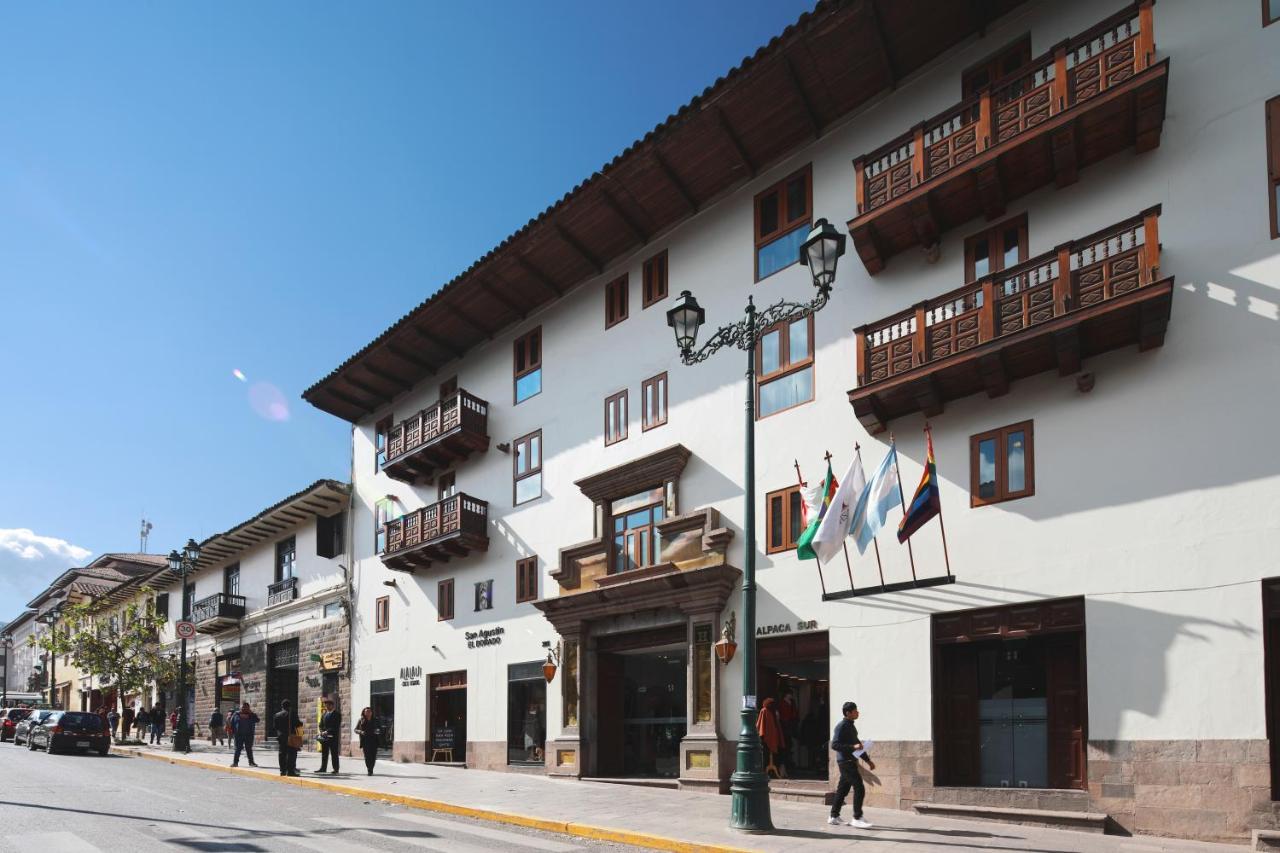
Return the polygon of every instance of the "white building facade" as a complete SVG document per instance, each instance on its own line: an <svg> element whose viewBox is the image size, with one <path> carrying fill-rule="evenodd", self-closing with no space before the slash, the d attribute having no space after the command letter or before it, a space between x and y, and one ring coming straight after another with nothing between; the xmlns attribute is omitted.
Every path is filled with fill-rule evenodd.
<svg viewBox="0 0 1280 853"><path fill-rule="evenodd" d="M858 701L879 767L867 780L873 806L990 806L1105 815L1109 830L1239 840L1278 823L1269 730L1280 718L1277 576L1279 476L1268 452L1280 280L1275 218L1280 134L1280 28L1261 25L1256 3L1009 3L824 5L307 391L310 402L353 423L351 703L388 719L395 757L583 777L645 777L696 790L725 790L742 708L742 653L724 666L711 653L732 615L740 627L743 549L758 549L758 701L790 695L775 787L822 792L832 781L825 742L845 700ZM936 518L899 546L896 507L875 548L823 565L797 559L798 475L817 485L828 453L840 478L859 444L868 478L895 443L906 502L924 470L926 422L931 425L948 551ZM730 350L693 367L682 366L664 313L689 289L707 312L702 342L745 307L812 298L810 270L788 259L819 216L850 235L830 301L818 314L767 335L757 359L755 543L744 541L744 354ZM541 671L550 648L558 670L548 684Z"/></svg>

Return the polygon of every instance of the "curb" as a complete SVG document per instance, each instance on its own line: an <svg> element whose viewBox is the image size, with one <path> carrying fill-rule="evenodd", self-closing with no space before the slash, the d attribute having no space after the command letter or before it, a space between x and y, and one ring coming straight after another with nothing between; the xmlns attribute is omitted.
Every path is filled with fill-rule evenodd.
<svg viewBox="0 0 1280 853"><path fill-rule="evenodd" d="M616 842L649 849L686 853L755 853L748 848L685 841L636 831L501 812L410 796L385 793L301 777L282 777L190 758L156 753L129 747L115 747L112 753L239 775L260 780L332 792L409 807L415 809L552 832L595 840Z"/></svg>

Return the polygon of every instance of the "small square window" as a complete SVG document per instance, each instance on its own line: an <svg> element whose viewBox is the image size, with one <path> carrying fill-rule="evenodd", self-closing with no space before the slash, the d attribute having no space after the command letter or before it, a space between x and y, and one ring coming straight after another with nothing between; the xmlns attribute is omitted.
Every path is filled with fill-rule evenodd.
<svg viewBox="0 0 1280 853"><path fill-rule="evenodd" d="M1034 495L1034 456L1033 421L1025 421L1020 423L971 436L971 506L979 506L1017 499Z"/></svg>
<svg viewBox="0 0 1280 853"><path fill-rule="evenodd" d="M990 274L1011 268L1027 259L1027 220L1024 214L993 226L967 238L965 242L965 273L967 282L973 282Z"/></svg>
<svg viewBox="0 0 1280 853"><path fill-rule="evenodd" d="M541 356L542 352L541 329L537 328L516 340L514 344L514 402L517 404L541 393L542 387Z"/></svg>
<svg viewBox="0 0 1280 853"><path fill-rule="evenodd" d="M340 602L329 602L324 605L322 618L326 619L335 618L341 615L342 611Z"/></svg>
<svg viewBox="0 0 1280 853"><path fill-rule="evenodd" d="M666 249L645 261L642 268L643 278L642 308L646 308L666 298L668 293L668 254Z"/></svg>
<svg viewBox="0 0 1280 853"><path fill-rule="evenodd" d="M487 580L475 583L475 612L492 609L493 603L492 599L493 589L493 580Z"/></svg>
<svg viewBox="0 0 1280 853"><path fill-rule="evenodd" d="M516 587L516 602L521 603L536 600L538 595L538 573L536 556L517 560L516 567L517 578Z"/></svg>
<svg viewBox="0 0 1280 853"><path fill-rule="evenodd" d="M513 504L518 505L542 497L542 440L541 431L539 430L515 440L512 444L513 470Z"/></svg>
<svg viewBox="0 0 1280 853"><path fill-rule="evenodd" d="M766 531L767 553L774 553L794 549L804 528L803 496L799 484L766 494Z"/></svg>
<svg viewBox="0 0 1280 853"><path fill-rule="evenodd" d="M628 318L628 278L625 274L605 285L605 328L609 328Z"/></svg>
<svg viewBox="0 0 1280 853"><path fill-rule="evenodd" d="M665 372L644 381L642 385L642 430L646 431L667 423L668 401L668 376Z"/></svg>

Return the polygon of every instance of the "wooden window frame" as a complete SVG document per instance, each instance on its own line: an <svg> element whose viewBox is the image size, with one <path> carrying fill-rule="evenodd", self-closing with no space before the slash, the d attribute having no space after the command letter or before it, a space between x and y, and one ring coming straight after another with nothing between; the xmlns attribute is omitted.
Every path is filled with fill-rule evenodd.
<svg viewBox="0 0 1280 853"><path fill-rule="evenodd" d="M457 493L456 471L450 470L437 475L436 480L438 501L442 501L451 496Z"/></svg>
<svg viewBox="0 0 1280 853"><path fill-rule="evenodd" d="M380 472L387 458L391 433L394 426L394 416L389 414L375 423L374 431L375 461L374 474ZM379 439L383 440L382 445L379 449Z"/></svg>
<svg viewBox="0 0 1280 853"><path fill-rule="evenodd" d="M540 378L539 383L539 390L520 401L517 395L517 387L520 379L542 369L543 342L541 325L516 338L513 344L513 406L542 394L543 386ZM536 361L533 356L531 342L536 341ZM522 358L524 362L522 367Z"/></svg>
<svg viewBox="0 0 1280 853"><path fill-rule="evenodd" d="M389 630L389 614L390 596L379 596L375 602L375 632L384 632Z"/></svg>
<svg viewBox="0 0 1280 853"><path fill-rule="evenodd" d="M1273 0L1261 0L1263 28L1279 21L1280 21L1280 15L1273 17L1270 13L1270 5Z"/></svg>
<svg viewBox="0 0 1280 853"><path fill-rule="evenodd" d="M762 371L763 340L765 336L776 331L780 334L779 354L782 359L790 358L789 329L792 321L784 321L771 326L762 333L757 341L755 349L755 411L757 420L780 414L810 403L816 398L816 345L814 339L814 314L809 314L805 319L808 324L808 333L809 353L806 359L793 363L784 363L776 371L766 374ZM760 407L760 387L806 368L814 369L811 396L807 399L768 414L762 414Z"/></svg>
<svg viewBox="0 0 1280 853"><path fill-rule="evenodd" d="M1035 492L1035 469L1033 420L1027 420L973 435L970 439L970 487L971 507L991 505L1033 496ZM1024 451L1025 475L1024 489L1010 493L1007 488L1007 439L1009 434L1018 431L1024 431L1026 446ZM984 499L979 496L980 442L994 438L996 442L996 496Z"/></svg>
<svg viewBox="0 0 1280 853"><path fill-rule="evenodd" d="M240 568L240 563L237 561L223 568L223 591L224 595L241 595L240 591L241 587L240 582L241 577ZM231 582L234 577L234 588Z"/></svg>
<svg viewBox="0 0 1280 853"><path fill-rule="evenodd" d="M386 543L385 539L379 548L379 536L385 536L385 526L391 517L391 500L387 498L375 500L373 513L374 523L374 533L375 553L380 554L384 552Z"/></svg>
<svg viewBox="0 0 1280 853"><path fill-rule="evenodd" d="M286 551L283 546L291 542L293 557L291 563L289 578L296 578L298 569L297 542L296 534L278 540L275 545L275 561L274 574L276 584L287 579L283 574L282 556Z"/></svg>
<svg viewBox="0 0 1280 853"><path fill-rule="evenodd" d="M998 253L991 253L991 246L1002 245L999 241L1005 231L1016 226L1019 234L1018 265L1028 260L1028 229L1026 212L1004 220L966 237L964 244L965 282L969 283L1004 270L1004 254L1003 249ZM989 251L988 262L989 270L981 276L975 275L976 261L975 250L979 240L987 240Z"/></svg>
<svg viewBox="0 0 1280 853"><path fill-rule="evenodd" d="M537 556L516 560L516 603L523 603L536 600L538 592Z"/></svg>
<svg viewBox="0 0 1280 853"><path fill-rule="evenodd" d="M1268 201L1270 216L1270 239L1280 239L1280 212L1278 208L1277 195L1280 191L1280 95L1268 100L1265 105L1265 119L1267 150L1268 179L1267 183Z"/></svg>
<svg viewBox="0 0 1280 853"><path fill-rule="evenodd" d="M811 228L813 213L812 163L805 166L789 174L781 180L757 193L754 198L753 234L754 238L753 263L752 262L754 281L759 282L799 263L799 253L794 261L763 276L760 275L759 253L763 247L801 227ZM797 216L788 216L786 188L791 181L800 176L804 176L805 182L806 208L804 214ZM779 212L778 227L767 235L761 235L761 202L768 196L776 192L779 199Z"/></svg>
<svg viewBox="0 0 1280 853"><path fill-rule="evenodd" d="M603 433L605 447L626 440L628 436L629 410L628 390L624 389L608 397L604 400L604 410ZM619 427L619 434L611 438L609 432L610 410L617 403L620 409L618 421Z"/></svg>
<svg viewBox="0 0 1280 853"><path fill-rule="evenodd" d="M1019 37L1012 40L999 49L967 67L961 72L961 98L966 99L977 94L984 88L988 88L1011 72L1003 72L991 74L986 83L981 86L973 86L970 81L977 72L1003 69L1005 56L1016 52L1023 59L1014 70L1030 63L1032 58L1030 33L1025 33Z"/></svg>
<svg viewBox="0 0 1280 853"><path fill-rule="evenodd" d="M767 493L765 497L766 540L766 554L779 553L796 549L797 545L796 540L791 540L789 535L792 525L791 495L799 495L801 503L801 518L803 522L803 493L799 483ZM773 534L776 524L782 524L782 544L778 546L773 545ZM781 519L776 518L772 510L774 497L781 498Z"/></svg>
<svg viewBox="0 0 1280 853"><path fill-rule="evenodd" d="M642 311L647 308L667 298L669 290L669 268L668 251L664 249L660 252L645 260L642 266Z"/></svg>
<svg viewBox="0 0 1280 853"><path fill-rule="evenodd" d="M450 621L455 617L454 584L454 579L439 580L437 591L437 605L438 621ZM448 608L444 607L447 602Z"/></svg>
<svg viewBox="0 0 1280 853"><path fill-rule="evenodd" d="M625 273L605 285L605 328L608 329L622 322L628 318L629 276Z"/></svg>
<svg viewBox="0 0 1280 853"><path fill-rule="evenodd" d="M642 425L642 432L664 425L668 422L669 402L669 382L668 373L664 372L643 381L641 391ZM654 418L650 404L651 398L659 402L661 413L661 419Z"/></svg>
<svg viewBox="0 0 1280 853"><path fill-rule="evenodd" d="M512 490L513 506L529 503L542 497L543 491L540 483L539 494L524 501L516 503L517 483L535 474L541 474L544 449L541 429L539 429L513 440L512 445L513 485ZM532 440L535 436L538 440L538 447L539 451L536 465L531 465L528 471L520 474L517 467L519 457L518 448L521 443L528 444L532 447ZM530 457L532 461L532 454L530 450Z"/></svg>

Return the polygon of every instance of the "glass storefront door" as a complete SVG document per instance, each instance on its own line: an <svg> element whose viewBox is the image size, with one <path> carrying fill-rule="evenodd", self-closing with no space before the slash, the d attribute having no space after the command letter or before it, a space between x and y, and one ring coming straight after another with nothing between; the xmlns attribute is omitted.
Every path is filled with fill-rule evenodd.
<svg viewBox="0 0 1280 853"><path fill-rule="evenodd" d="M1001 642L983 647L978 652L979 785L990 787L1048 788L1048 719L1047 668L1042 644L1034 640Z"/></svg>
<svg viewBox="0 0 1280 853"><path fill-rule="evenodd" d="M546 703L547 683L543 674L541 661L509 665L507 725L508 763L514 765L543 765L544 751L546 731Z"/></svg>
<svg viewBox="0 0 1280 853"><path fill-rule="evenodd" d="M370 681L370 706L374 716L378 720L381 731L379 747L384 750L391 750L394 738L395 698L395 680L391 678Z"/></svg>
<svg viewBox="0 0 1280 853"><path fill-rule="evenodd" d="M622 770L625 776L672 778L679 777L679 745L687 730L687 647L620 653L623 690Z"/></svg>

